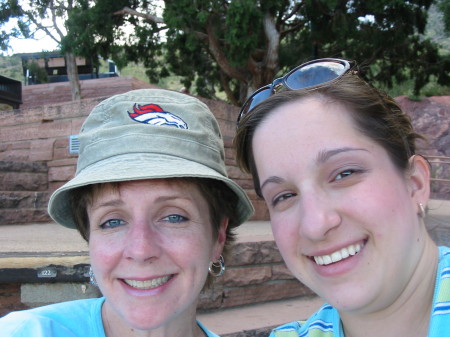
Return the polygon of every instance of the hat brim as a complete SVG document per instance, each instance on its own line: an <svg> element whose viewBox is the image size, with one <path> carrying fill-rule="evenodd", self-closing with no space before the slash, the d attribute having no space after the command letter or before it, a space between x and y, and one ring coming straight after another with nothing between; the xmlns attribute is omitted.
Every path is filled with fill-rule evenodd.
<svg viewBox="0 0 450 337"><path fill-rule="evenodd" d="M191 177L215 179L224 182L239 198L237 222L240 224L247 220L253 213L253 207L247 196L240 186L232 180L226 177L220 173L204 165L178 157L155 153L133 153L113 157L100 161L83 169L72 179L54 192L50 199L48 209L49 214L55 221L64 226L70 228L76 228L75 222L70 203L70 193L76 188L88 185L102 183L152 179Z"/></svg>

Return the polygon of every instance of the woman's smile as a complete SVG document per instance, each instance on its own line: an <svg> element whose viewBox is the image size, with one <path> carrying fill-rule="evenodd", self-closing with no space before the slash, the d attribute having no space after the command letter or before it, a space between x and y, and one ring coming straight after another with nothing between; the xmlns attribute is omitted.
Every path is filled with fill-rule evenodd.
<svg viewBox="0 0 450 337"><path fill-rule="evenodd" d="M153 289L158 287L164 284L169 281L172 277L172 275L168 275L168 276L161 277L143 281L130 279L123 279L124 282L131 287L138 289L144 290L149 289Z"/></svg>
<svg viewBox="0 0 450 337"><path fill-rule="evenodd" d="M355 255L360 252L360 250L364 247L364 243L355 243L357 244L352 244L348 246L333 252L333 253L329 254L316 256L312 256L316 264L321 265L327 265L341 261Z"/></svg>

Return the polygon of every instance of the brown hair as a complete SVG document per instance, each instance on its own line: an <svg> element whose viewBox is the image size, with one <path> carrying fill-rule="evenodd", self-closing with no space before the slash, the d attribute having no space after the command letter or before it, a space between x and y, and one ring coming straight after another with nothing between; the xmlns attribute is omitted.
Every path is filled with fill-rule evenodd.
<svg viewBox="0 0 450 337"><path fill-rule="evenodd" d="M395 100L383 92L375 88L354 73L350 72L337 80L322 86L307 90L283 91L272 96L258 105L240 121L234 141L234 145L238 164L243 171L252 174L256 193L261 197L258 175L252 149L252 142L255 131L263 120L276 108L284 104L309 97L315 97L329 101L342 104L348 108L360 132L373 140L385 149L393 162L398 169L403 171L408 168L409 158L416 153L416 140L424 137L414 132L409 116L402 112Z"/></svg>
<svg viewBox="0 0 450 337"><path fill-rule="evenodd" d="M226 235L225 249L235 238L234 229L239 225L238 221L237 208L239 201L237 195L222 182L218 180L202 178L193 178L188 177L184 178L169 178L174 182L181 182L196 185L209 206L209 213L210 220L213 230L213 239L217 239L219 228L222 221L225 217L229 219ZM87 206L92 204L93 200L98 193L107 186L115 189L119 188L120 182L87 185L73 190L70 195L71 199L71 205L77 229L83 238L89 242L89 220L87 210Z"/></svg>

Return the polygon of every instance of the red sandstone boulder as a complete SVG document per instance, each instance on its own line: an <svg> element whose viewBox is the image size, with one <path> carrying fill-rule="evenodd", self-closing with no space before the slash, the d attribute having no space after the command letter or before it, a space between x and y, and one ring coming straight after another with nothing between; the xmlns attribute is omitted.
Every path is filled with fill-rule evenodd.
<svg viewBox="0 0 450 337"><path fill-rule="evenodd" d="M416 131L426 137L426 142L420 142L418 152L427 156L439 156L450 157L450 96L436 96L417 101L410 100L405 96L396 97L396 100L403 110L411 116L414 127ZM432 182L432 198L450 199L450 159L447 160L447 164L438 163L439 159L429 158L432 165L432 178L435 178L447 180L447 182Z"/></svg>

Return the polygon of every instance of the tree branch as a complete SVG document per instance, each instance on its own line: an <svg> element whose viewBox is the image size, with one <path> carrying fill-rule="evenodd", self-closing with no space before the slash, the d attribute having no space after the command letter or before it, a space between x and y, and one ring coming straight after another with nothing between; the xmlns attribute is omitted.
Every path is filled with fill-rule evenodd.
<svg viewBox="0 0 450 337"><path fill-rule="evenodd" d="M209 49L215 60L218 64L222 71L228 76L236 79L240 81L244 81L246 80L243 72L232 66L224 54L220 47L220 45L215 35L213 27L210 20L208 20L207 27L207 33L208 37Z"/></svg>
<svg viewBox="0 0 450 337"><path fill-rule="evenodd" d="M36 25L37 29L37 30L41 30L45 32L50 38L54 40L57 44L61 44L61 40L60 42L52 33L48 28L48 27L43 25L36 20L33 13L31 12L26 12L25 14L32 23Z"/></svg>
<svg viewBox="0 0 450 337"><path fill-rule="evenodd" d="M239 104L229 85L229 80L226 75L223 71L219 70L220 77L220 81L228 99L232 104L238 106Z"/></svg>
<svg viewBox="0 0 450 337"><path fill-rule="evenodd" d="M265 67L268 71L264 71L265 77L261 79L265 82L270 82L273 78L276 73L278 66L278 62L280 39L280 35L276 28L274 18L267 12L263 20L263 24L266 37L268 42L267 47L267 51L265 55L265 62L264 60Z"/></svg>
<svg viewBox="0 0 450 337"><path fill-rule="evenodd" d="M305 25L304 21L303 23L300 22L290 27L289 29L283 30L280 32L280 36L283 37L290 34L290 33L295 32L299 30L299 26L300 27Z"/></svg>
<svg viewBox="0 0 450 337"><path fill-rule="evenodd" d="M155 23L158 24L164 23L164 22L163 18L153 15L139 12L128 7L125 7L121 10L117 11L112 15L126 15L126 14L143 18L150 21Z"/></svg>
<svg viewBox="0 0 450 337"><path fill-rule="evenodd" d="M60 42L59 42L60 44L62 40L65 35L63 33L59 28L56 21L57 16L56 11L56 9L53 1L51 1L50 6L51 17L53 25L53 27L59 36L60 38Z"/></svg>
<svg viewBox="0 0 450 337"><path fill-rule="evenodd" d="M298 12L303 5L303 3L301 2L297 3L296 3L291 12L286 15L283 19L282 21L285 22L288 20Z"/></svg>

